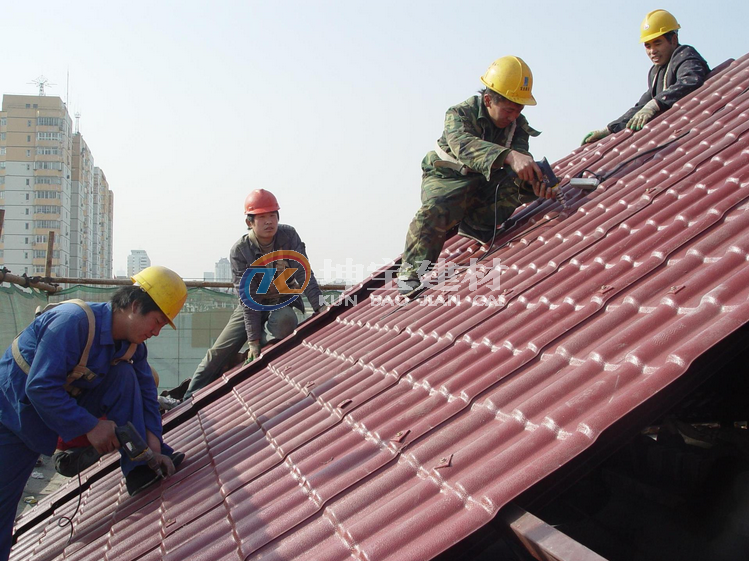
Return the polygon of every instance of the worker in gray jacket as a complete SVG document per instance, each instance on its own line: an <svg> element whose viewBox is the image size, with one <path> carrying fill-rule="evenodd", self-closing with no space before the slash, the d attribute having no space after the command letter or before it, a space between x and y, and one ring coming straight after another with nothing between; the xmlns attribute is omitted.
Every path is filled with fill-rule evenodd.
<svg viewBox="0 0 749 561"><path fill-rule="evenodd" d="M240 351L244 344L248 343L248 361L258 357L262 346L274 340L280 340L291 334L299 322L293 308L297 308L304 315L305 309L301 298L279 294L272 284L266 294L257 294L262 275L256 275L250 279L252 298L271 310L255 310L242 303L242 279L245 273L260 258L274 252L288 251L302 255L306 259L305 245L293 227L279 223L279 205L275 196L267 190L257 188L247 196L244 207L248 232L234 244L230 252L230 261L233 279L240 301L222 332L208 351L195 372L185 395L184 400L217 378L225 367ZM316 314L324 308L323 296L314 275L310 269L308 282L303 292ZM287 285L301 288L305 281L305 271L280 258L262 267L272 266L280 276L287 267L298 268L288 280Z"/></svg>
<svg viewBox="0 0 749 561"><path fill-rule="evenodd" d="M611 134L627 128L636 131L642 129L647 122L660 112L668 109L679 100L703 84L709 72L708 64L693 47L679 44L678 33L680 26L674 16L665 10L656 10L647 14L641 25L641 33L640 42L644 43L646 52L653 63L648 75L649 88L642 96L637 104L605 128L588 133L583 140L582 145L595 142Z"/></svg>

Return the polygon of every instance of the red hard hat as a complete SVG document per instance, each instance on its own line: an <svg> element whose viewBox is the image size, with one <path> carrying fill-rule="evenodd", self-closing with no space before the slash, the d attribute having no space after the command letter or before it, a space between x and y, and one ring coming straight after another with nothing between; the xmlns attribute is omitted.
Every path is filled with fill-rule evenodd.
<svg viewBox="0 0 749 561"><path fill-rule="evenodd" d="M246 197L244 205L246 215L250 214L255 215L278 211L280 207L276 198L271 192L263 189L255 189Z"/></svg>

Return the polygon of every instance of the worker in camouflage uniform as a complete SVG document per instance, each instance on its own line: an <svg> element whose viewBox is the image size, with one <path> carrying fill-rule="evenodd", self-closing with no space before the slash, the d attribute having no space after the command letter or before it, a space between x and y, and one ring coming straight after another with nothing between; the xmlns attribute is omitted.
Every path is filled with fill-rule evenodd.
<svg viewBox="0 0 749 561"><path fill-rule="evenodd" d="M537 104L531 93L533 78L528 65L519 57L507 56L496 60L481 79L486 88L479 94L449 109L446 113L444 131L434 150L428 153L422 161L421 206L409 227L398 280L399 292L407 295L421 287L420 277L439 256L449 230L459 223L459 234L487 245L491 241L497 225L505 221L518 207L539 197L551 198L554 194L541 182L542 174L529 152L529 137L538 135L521 113L524 106Z"/></svg>
<svg viewBox="0 0 749 561"><path fill-rule="evenodd" d="M584 137L582 144L593 143L611 134L628 128L634 131L640 130L657 114L670 108L679 100L703 84L710 70L708 64L692 46L679 44L678 33L680 26L674 16L665 10L656 10L647 14L641 25L640 42L644 43L647 55L653 63L648 75L649 88L641 97L637 104L603 129L592 131Z"/></svg>

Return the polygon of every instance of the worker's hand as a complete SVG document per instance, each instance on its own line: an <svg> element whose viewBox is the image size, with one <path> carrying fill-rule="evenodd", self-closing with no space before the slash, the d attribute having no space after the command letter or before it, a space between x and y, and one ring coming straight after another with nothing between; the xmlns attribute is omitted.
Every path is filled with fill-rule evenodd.
<svg viewBox="0 0 749 561"><path fill-rule="evenodd" d="M549 188L546 183L540 182L534 182L533 187L533 191L535 195L541 198L550 199L554 198L556 196L556 192L554 188Z"/></svg>
<svg viewBox="0 0 749 561"><path fill-rule="evenodd" d="M248 341L248 351L247 358L244 363L247 364L260 356L261 351L260 344L260 340Z"/></svg>
<svg viewBox="0 0 749 561"><path fill-rule="evenodd" d="M328 307L327 305L324 305L313 311L313 314L316 315L323 313L326 311L327 311Z"/></svg>
<svg viewBox="0 0 749 561"><path fill-rule="evenodd" d="M155 460L157 461L162 472L167 476L173 475L177 471L170 457L166 455L159 453L155 453L154 456Z"/></svg>
<svg viewBox="0 0 749 561"><path fill-rule="evenodd" d="M90 431L86 435L91 444L99 454L103 455L118 449L120 445L115 433L116 423L110 420L99 420L96 426Z"/></svg>
<svg viewBox="0 0 749 561"><path fill-rule="evenodd" d="M628 122L626 127L634 131L638 131L642 129L648 121L654 117L659 110L659 106L655 100L650 100L647 104L634 115Z"/></svg>
<svg viewBox="0 0 749 561"><path fill-rule="evenodd" d="M595 130L588 133L584 138L580 146L587 144L591 144L606 137L611 134L607 127L603 129Z"/></svg>
<svg viewBox="0 0 749 561"><path fill-rule="evenodd" d="M517 174L520 179L530 183L539 182L543 179L543 175L540 169L531 156L512 150L511 150L505 159L505 164L510 166L511 169ZM534 193L537 187L534 186Z"/></svg>

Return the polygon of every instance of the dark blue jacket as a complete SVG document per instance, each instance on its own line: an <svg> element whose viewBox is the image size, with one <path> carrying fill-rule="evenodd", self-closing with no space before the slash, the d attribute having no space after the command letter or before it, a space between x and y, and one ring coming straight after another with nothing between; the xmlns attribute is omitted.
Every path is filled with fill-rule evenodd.
<svg viewBox="0 0 749 561"><path fill-rule="evenodd" d="M55 449L58 435L67 441L89 432L96 426L98 419L81 406L63 389L68 374L79 362L87 341L89 325L86 313L77 304L62 304L38 316L20 335L18 341L22 356L31 367L28 375L18 366L9 347L0 360L0 422L22 439L29 448L41 454L51 455ZM108 372L113 359L122 356L130 346L129 341L114 341L112 335L112 312L110 303L89 303L95 317L95 335L86 366L99 376L90 381L78 380L72 384L84 389L97 386ZM162 427L157 398L157 390L147 359L146 344L140 344L131 359L141 391L147 429L161 439Z"/></svg>
<svg viewBox="0 0 749 561"><path fill-rule="evenodd" d="M667 110L676 102L702 85L710 71L708 64L694 48L688 45L680 45L673 53L667 65L659 66L653 65L648 74L649 89L644 93L636 105L608 125L608 129L613 133L623 130L630 118L652 99L656 99L661 111Z"/></svg>

